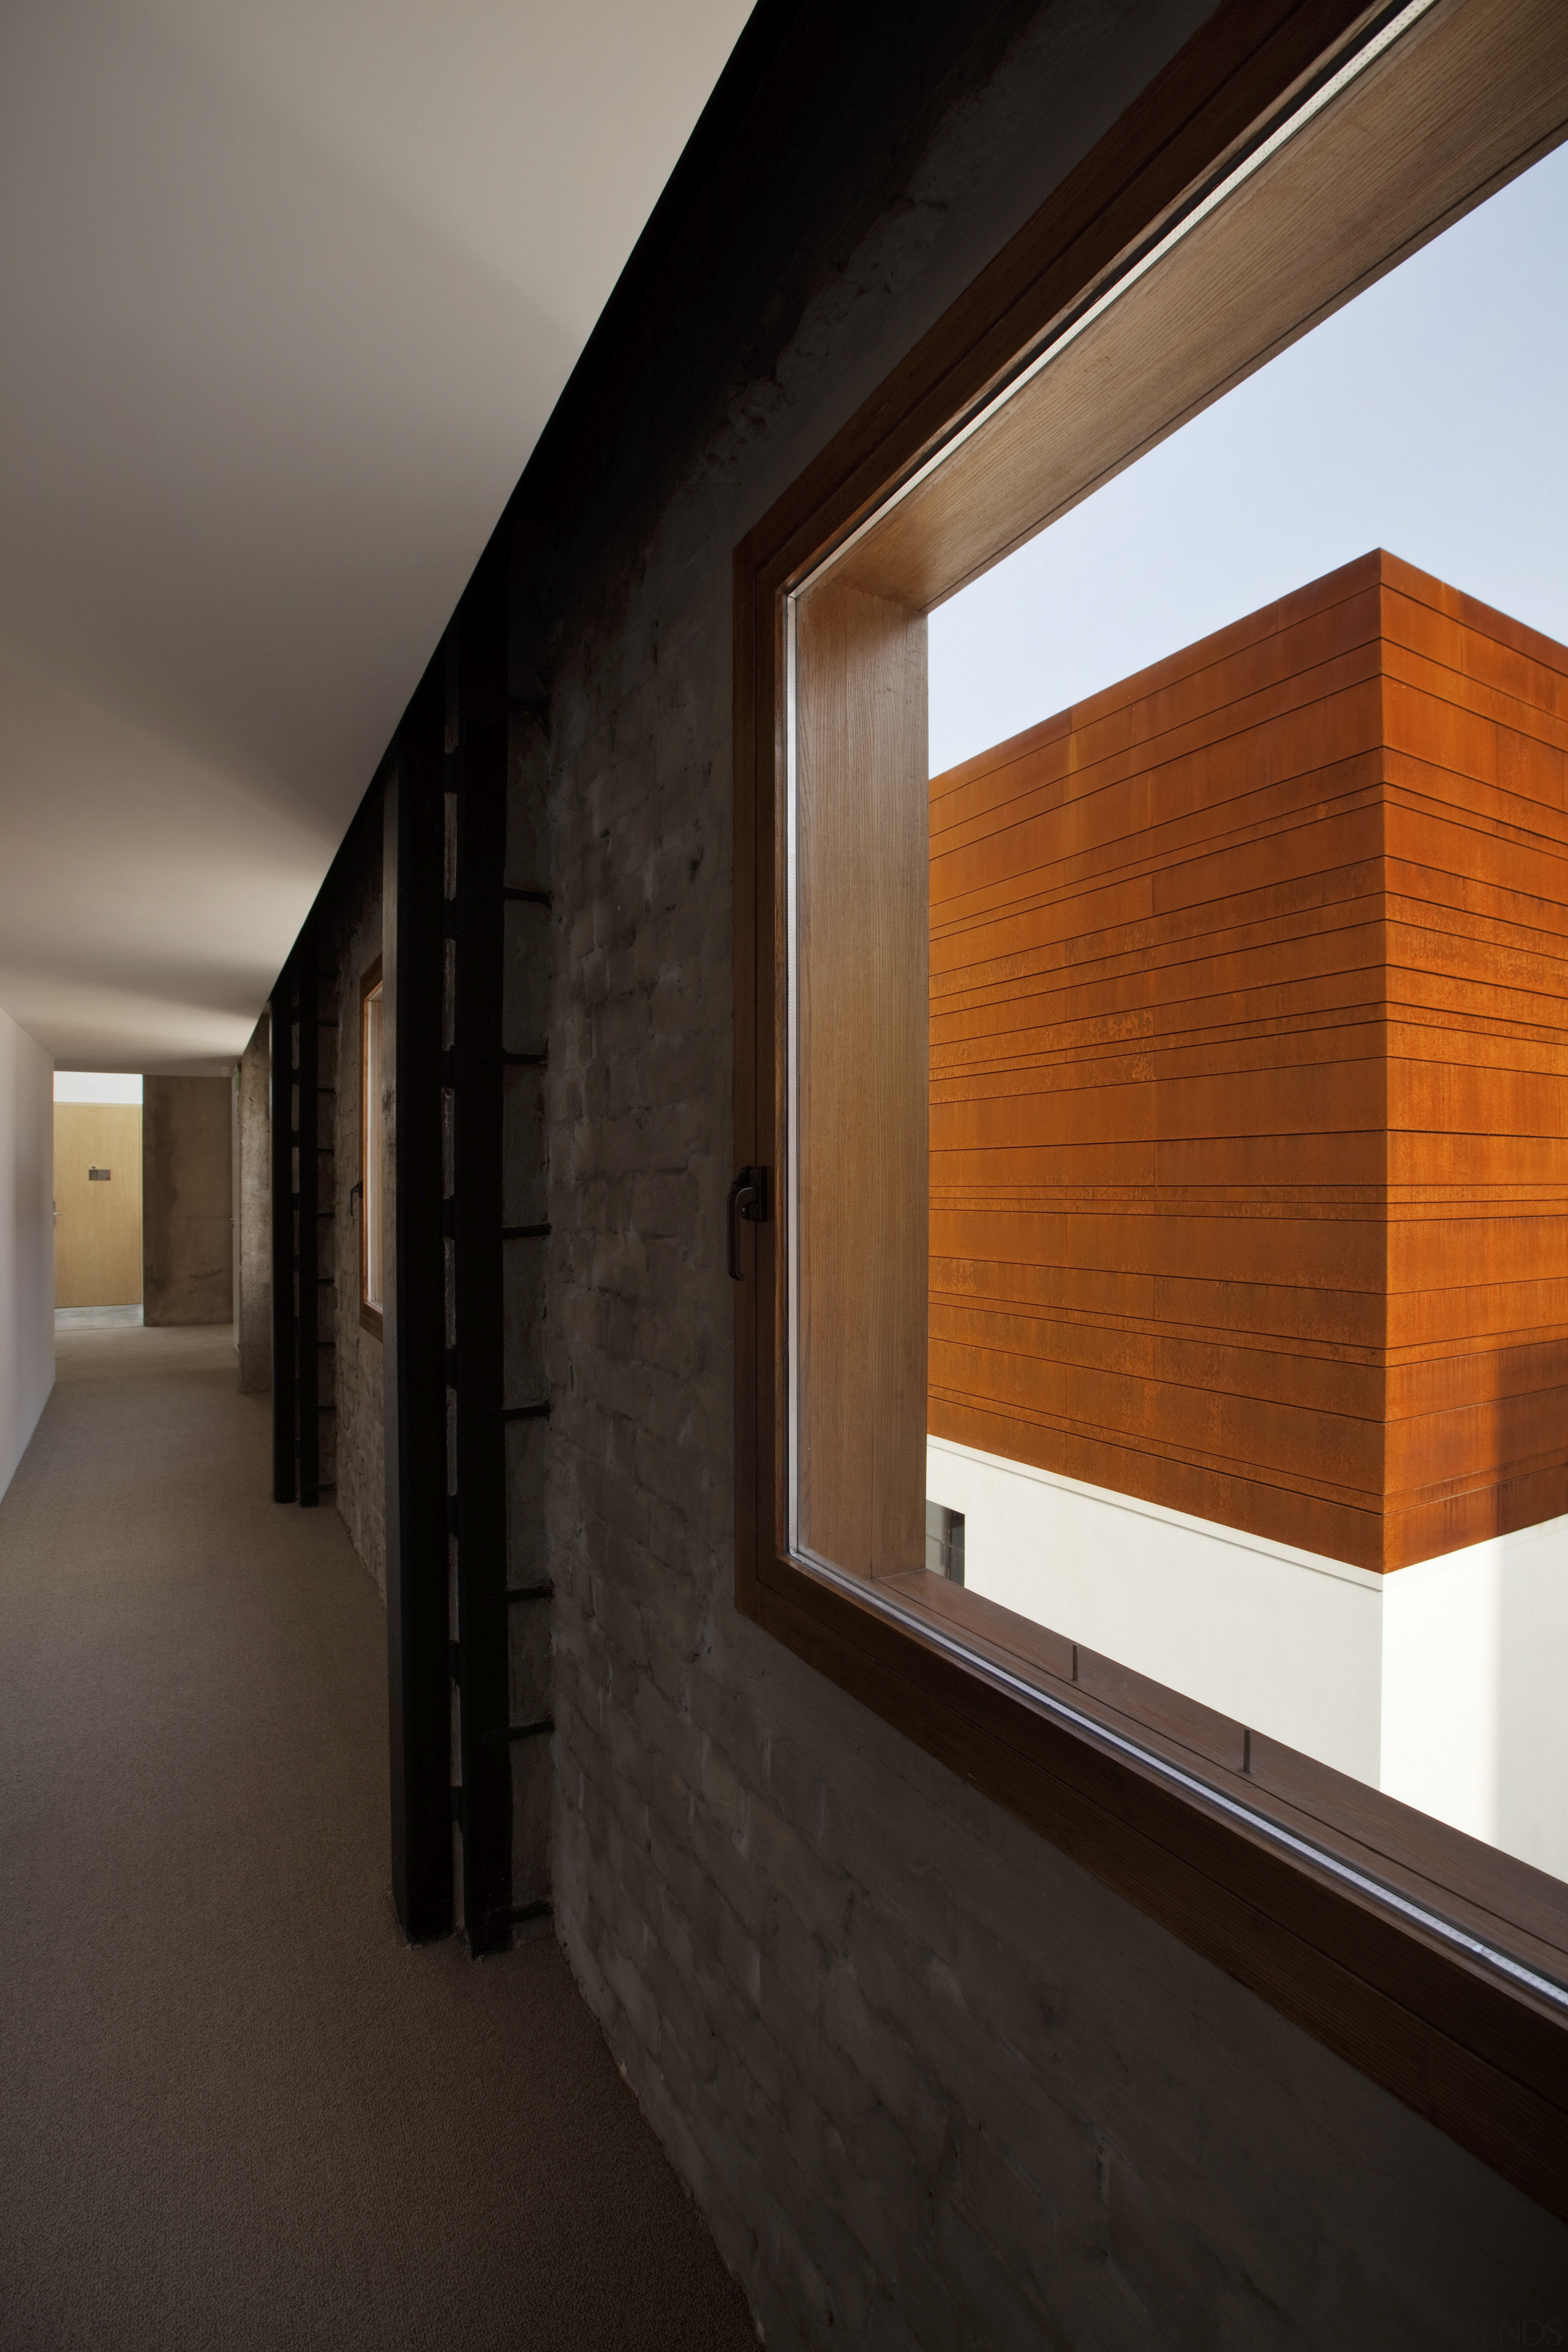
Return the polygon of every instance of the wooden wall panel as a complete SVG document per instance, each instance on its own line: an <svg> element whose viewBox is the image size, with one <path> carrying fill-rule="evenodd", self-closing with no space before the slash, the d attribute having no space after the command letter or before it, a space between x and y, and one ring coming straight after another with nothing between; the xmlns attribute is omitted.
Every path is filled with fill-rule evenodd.
<svg viewBox="0 0 1568 2352"><path fill-rule="evenodd" d="M1568 651L1378 551L932 782L931 792L931 1429L939 1434L1381 1570L1568 1508Z"/></svg>
<svg viewBox="0 0 1568 2352"><path fill-rule="evenodd" d="M799 1541L822 1558L870 1576L923 1568L925 1469L921 1401L927 1388L926 796L926 626L924 614L828 582L801 601L797 817L799 1088Z"/></svg>
<svg viewBox="0 0 1568 2352"><path fill-rule="evenodd" d="M59 1103L54 1108L54 1262L56 1307L68 1307L139 1303L142 1294L142 1111L140 1104ZM110 1171L107 1181L89 1181L89 1165Z"/></svg>

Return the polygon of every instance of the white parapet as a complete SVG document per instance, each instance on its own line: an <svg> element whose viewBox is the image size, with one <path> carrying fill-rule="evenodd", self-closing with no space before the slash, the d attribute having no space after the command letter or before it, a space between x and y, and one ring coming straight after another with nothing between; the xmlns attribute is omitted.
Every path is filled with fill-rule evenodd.
<svg viewBox="0 0 1568 2352"><path fill-rule="evenodd" d="M1397 1571L1385 1578L1381 1785L1392 1794L1562 1877L1568 1874L1568 1518L1560 1517Z"/></svg>
<svg viewBox="0 0 1568 2352"><path fill-rule="evenodd" d="M1561 1518L1384 1575L935 1437L928 1439L927 1496L964 1516L965 1585L978 1593L1559 1875L1568 1875L1568 1739L1562 1693L1568 1654L1568 1519Z"/></svg>

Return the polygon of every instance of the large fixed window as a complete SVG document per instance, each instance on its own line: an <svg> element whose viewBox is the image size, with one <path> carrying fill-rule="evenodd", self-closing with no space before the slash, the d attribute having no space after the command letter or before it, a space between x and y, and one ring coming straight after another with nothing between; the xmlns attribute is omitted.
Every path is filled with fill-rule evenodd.
<svg viewBox="0 0 1568 2352"><path fill-rule="evenodd" d="M1290 7L1221 12L737 553L737 1148L757 1235L738 1296L738 1601L785 1640L1560 2211L1568 2074L1568 1907L1558 1846L1568 1487L1562 1150L1568 1133L1567 652L1528 590L1435 573L1430 550L1358 545L1305 570L1267 497L1237 543L1265 551L1227 606L1200 537L1183 589L1150 595L1132 536L1126 625L1021 736L1004 724L930 778L928 615L1068 516L1081 574L1100 494L1221 415L1226 397L1554 147L1568 124L1568 19L1535 0L1423 3L1343 13L1326 52ZM1475 1625L1523 1609L1516 1706L1540 1712L1511 1813L1498 1797L1497 1675L1476 1655ZM1401 404L1386 373L1359 390L1383 414L1394 472Z"/></svg>
<svg viewBox="0 0 1568 2352"><path fill-rule="evenodd" d="M1568 675L1568 478L1560 429L1568 327L1539 286L1568 282L1568 146L1538 163L931 616L931 1223L927 1509L963 1515L971 1589L1560 1878L1568 1877L1568 1356L1561 1319L1568 1247L1561 1181L1568 1110L1568 872L1560 795Z"/></svg>
<svg viewBox="0 0 1568 2352"><path fill-rule="evenodd" d="M378 956L363 975L361 992L361 1322L380 1338L384 1320L384 1167L383 1040L383 960Z"/></svg>

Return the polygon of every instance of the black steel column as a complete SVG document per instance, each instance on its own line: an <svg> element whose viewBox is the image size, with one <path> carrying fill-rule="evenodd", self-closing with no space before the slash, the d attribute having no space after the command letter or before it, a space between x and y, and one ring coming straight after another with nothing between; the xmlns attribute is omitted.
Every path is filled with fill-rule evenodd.
<svg viewBox="0 0 1568 2352"><path fill-rule="evenodd" d="M393 1890L399 1920L412 1942L444 1936L453 1924L446 1417L445 1288L441 1108L442 1076L445 658L438 653L408 709L387 780L384 816L383 992L391 1076L392 1264L384 1308L386 1579Z"/></svg>
<svg viewBox="0 0 1568 2352"><path fill-rule="evenodd" d="M296 1451L299 1500L302 1507L317 1507L320 1488L318 1232L319 1186L318 1149L319 1007L318 920L314 907L301 929L290 960L295 974L294 1056L295 1069L295 1361Z"/></svg>
<svg viewBox="0 0 1568 2352"><path fill-rule="evenodd" d="M276 1502L292 1503L296 1496L294 1313L294 1223L292 1119L293 957L289 957L273 990L269 1012L269 1108L273 1465L273 1495Z"/></svg>
<svg viewBox="0 0 1568 2352"><path fill-rule="evenodd" d="M456 976L451 1080L454 1089L454 1193L458 1584L458 1671L461 1729L464 1921L474 1954L510 1948L511 1826L503 1378L502 1160L503 927L508 737L506 526L502 525L479 562L448 635L447 714L448 787L456 791Z"/></svg>

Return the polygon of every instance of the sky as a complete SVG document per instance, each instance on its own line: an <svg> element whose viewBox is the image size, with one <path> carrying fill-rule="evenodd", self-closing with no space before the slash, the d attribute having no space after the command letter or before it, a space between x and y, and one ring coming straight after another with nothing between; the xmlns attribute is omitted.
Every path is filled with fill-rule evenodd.
<svg viewBox="0 0 1568 2352"><path fill-rule="evenodd" d="M89 1073L56 1071L54 1084L54 1098L57 1103L141 1104L142 1100L142 1080L140 1076L119 1073Z"/></svg>
<svg viewBox="0 0 1568 2352"><path fill-rule="evenodd" d="M1568 147L1562 147L930 616L930 765L934 775L1378 545L1557 639L1568 642Z"/></svg>

